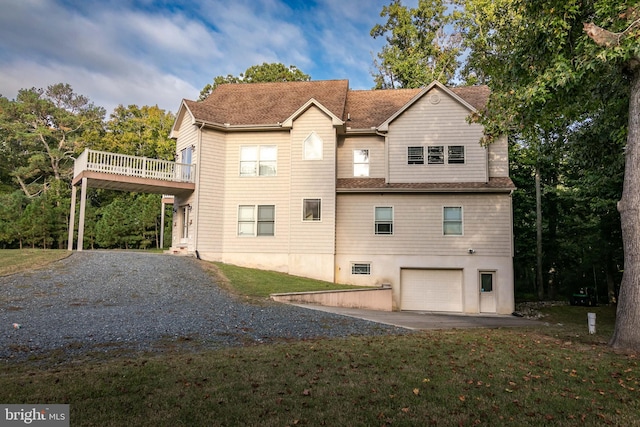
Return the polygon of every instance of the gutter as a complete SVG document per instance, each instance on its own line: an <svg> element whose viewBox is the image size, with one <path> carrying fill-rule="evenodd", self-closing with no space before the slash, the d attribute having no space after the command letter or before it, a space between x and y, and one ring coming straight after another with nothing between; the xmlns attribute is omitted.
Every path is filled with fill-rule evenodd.
<svg viewBox="0 0 640 427"><path fill-rule="evenodd" d="M227 123L219 123L203 121L196 121L196 124L199 124L201 129L205 127L217 130L226 131L271 131L279 129L286 130L281 123L271 124L260 124L238 125L234 125Z"/></svg>
<svg viewBox="0 0 640 427"><path fill-rule="evenodd" d="M379 188L337 188L336 193L350 194L365 193L467 193L471 194L482 193L507 193L511 194L514 190L505 188L459 188L455 189L447 188L436 188L432 189L416 188L397 188L381 187Z"/></svg>

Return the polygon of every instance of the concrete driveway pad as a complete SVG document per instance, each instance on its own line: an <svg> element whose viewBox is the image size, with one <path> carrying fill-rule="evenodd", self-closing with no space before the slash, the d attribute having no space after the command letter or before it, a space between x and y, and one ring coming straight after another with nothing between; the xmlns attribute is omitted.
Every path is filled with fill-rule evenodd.
<svg viewBox="0 0 640 427"><path fill-rule="evenodd" d="M471 328L535 327L541 325L540 321L522 318L510 315L496 315L486 314L478 315L409 311L390 312L369 310L352 308L332 307L314 305L296 304L297 306L346 316L404 328L412 330L464 329Z"/></svg>

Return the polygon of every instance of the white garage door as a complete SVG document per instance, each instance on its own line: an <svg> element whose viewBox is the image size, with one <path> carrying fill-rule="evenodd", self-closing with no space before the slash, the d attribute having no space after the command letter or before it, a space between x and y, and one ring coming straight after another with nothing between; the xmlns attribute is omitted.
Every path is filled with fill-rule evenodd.
<svg viewBox="0 0 640 427"><path fill-rule="evenodd" d="M401 310L439 311L448 312L462 312L462 270L435 270L401 269Z"/></svg>

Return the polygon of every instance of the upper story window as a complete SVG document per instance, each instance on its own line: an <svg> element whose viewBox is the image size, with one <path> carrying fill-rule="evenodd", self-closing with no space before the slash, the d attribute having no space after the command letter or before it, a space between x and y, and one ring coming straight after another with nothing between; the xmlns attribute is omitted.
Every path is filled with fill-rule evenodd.
<svg viewBox="0 0 640 427"><path fill-rule="evenodd" d="M382 234L389 235L393 234L393 207L375 207L375 234Z"/></svg>
<svg viewBox="0 0 640 427"><path fill-rule="evenodd" d="M321 137L314 132L311 132L304 141L303 146L303 156L304 160L323 160L323 141Z"/></svg>
<svg viewBox="0 0 640 427"><path fill-rule="evenodd" d="M354 177L369 177L369 149L355 149L353 152L353 167Z"/></svg>
<svg viewBox="0 0 640 427"><path fill-rule="evenodd" d="M463 224L462 207L443 207L443 235L463 235Z"/></svg>
<svg viewBox="0 0 640 427"><path fill-rule="evenodd" d="M420 146L409 146L407 153L407 163L411 165L412 164L417 164L424 165L424 147Z"/></svg>
<svg viewBox="0 0 640 427"><path fill-rule="evenodd" d="M242 146L240 150L240 176L275 176L277 169L277 146L263 145L265 146Z"/></svg>
<svg viewBox="0 0 640 427"><path fill-rule="evenodd" d="M275 205L240 205L238 211L238 236L274 236L275 226Z"/></svg>
<svg viewBox="0 0 640 427"><path fill-rule="evenodd" d="M444 146L429 146L428 149L428 164L444 164Z"/></svg>
<svg viewBox="0 0 640 427"><path fill-rule="evenodd" d="M303 199L303 221L321 221L321 199Z"/></svg>
<svg viewBox="0 0 640 427"><path fill-rule="evenodd" d="M446 163L451 164L465 164L465 147L462 145L455 145L447 146L445 151L445 146L440 145L436 146L427 146L428 154L428 164L445 164L445 153L446 155ZM418 150L423 147L409 147L408 156L408 164L424 164L424 160L420 161L417 155Z"/></svg>
<svg viewBox="0 0 640 427"><path fill-rule="evenodd" d="M448 164L465 164L465 153L464 146L460 145L455 146L448 146Z"/></svg>

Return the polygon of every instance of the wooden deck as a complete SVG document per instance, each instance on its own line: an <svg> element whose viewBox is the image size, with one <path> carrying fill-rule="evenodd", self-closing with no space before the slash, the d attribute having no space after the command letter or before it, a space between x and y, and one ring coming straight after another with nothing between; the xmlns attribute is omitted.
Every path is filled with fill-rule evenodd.
<svg viewBox="0 0 640 427"><path fill-rule="evenodd" d="M139 192L165 194L182 194L194 191L195 187L195 165L178 163L169 161L90 150L86 149L75 161L73 184L75 186L79 184L86 178L88 187L108 189L132 192Z"/></svg>
<svg viewBox="0 0 640 427"><path fill-rule="evenodd" d="M162 194L161 223L161 240L163 240L164 222L164 204L173 203L173 196L186 196L195 190L195 184L196 172L195 165L98 151L86 149L75 161L69 221L69 228L68 249L73 250L75 229L76 195L78 186L82 187L81 192L77 240L77 250L82 252L83 244L87 189L89 187L134 192Z"/></svg>

